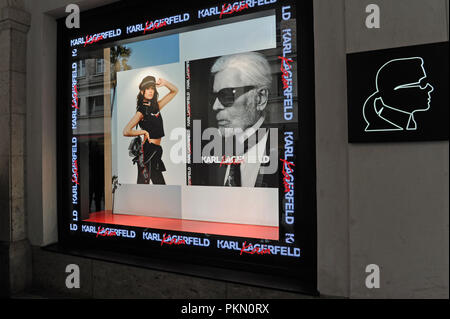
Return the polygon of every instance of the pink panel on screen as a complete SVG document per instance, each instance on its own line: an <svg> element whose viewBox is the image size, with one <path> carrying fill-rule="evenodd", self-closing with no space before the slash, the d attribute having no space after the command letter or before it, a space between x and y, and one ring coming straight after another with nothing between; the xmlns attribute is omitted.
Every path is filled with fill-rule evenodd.
<svg viewBox="0 0 450 319"><path fill-rule="evenodd" d="M250 225L212 222L197 221L181 219L153 217L130 215L112 214L111 211L102 211L100 212L91 213L89 219L83 220L87 222L94 222L108 224L121 225L150 228L185 232L204 233L218 235L244 237L265 239L272 240L278 240L278 227Z"/></svg>

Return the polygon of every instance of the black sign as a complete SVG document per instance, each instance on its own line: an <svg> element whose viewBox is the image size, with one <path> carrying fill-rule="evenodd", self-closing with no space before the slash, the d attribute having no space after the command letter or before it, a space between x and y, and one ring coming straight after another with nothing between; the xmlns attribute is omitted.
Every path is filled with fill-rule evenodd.
<svg viewBox="0 0 450 319"><path fill-rule="evenodd" d="M449 85L448 42L389 49L357 53L347 55L348 109L348 131L350 143L367 142L388 142L448 140L448 126L449 106L448 91Z"/></svg>

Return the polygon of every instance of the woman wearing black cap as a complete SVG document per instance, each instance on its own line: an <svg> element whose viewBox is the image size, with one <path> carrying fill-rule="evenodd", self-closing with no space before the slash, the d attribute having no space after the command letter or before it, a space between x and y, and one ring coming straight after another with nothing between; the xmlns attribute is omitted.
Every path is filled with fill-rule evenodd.
<svg viewBox="0 0 450 319"><path fill-rule="evenodd" d="M123 130L123 135L131 137L136 136L143 136L142 149L143 151L138 160L138 175L137 184L148 184L151 180L153 184L166 184L162 173L165 169L164 164L161 159L162 154L161 139L164 135L163 122L160 111L175 97L178 92L178 88L167 80L160 78L157 82L154 76L146 76L139 85L139 93L137 97L137 112ZM160 100L158 100L158 93L156 88L166 86L171 91ZM136 129L138 124L142 130Z"/></svg>

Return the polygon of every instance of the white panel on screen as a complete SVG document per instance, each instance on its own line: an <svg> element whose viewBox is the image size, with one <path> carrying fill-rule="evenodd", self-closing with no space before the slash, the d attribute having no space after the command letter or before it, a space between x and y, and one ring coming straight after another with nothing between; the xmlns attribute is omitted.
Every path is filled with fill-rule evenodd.
<svg viewBox="0 0 450 319"><path fill-rule="evenodd" d="M276 26L275 15L265 17L229 24L188 32L180 33L180 61L186 61L210 57L267 49L276 47Z"/></svg>
<svg viewBox="0 0 450 319"><path fill-rule="evenodd" d="M278 227L279 223L278 206L278 188L258 188L236 187L184 186L182 186L182 213L183 219L242 224L246 224Z"/></svg>
<svg viewBox="0 0 450 319"><path fill-rule="evenodd" d="M181 207L181 187L176 185L155 185L133 184L121 184L117 189L115 193L114 206L114 213L119 214L145 216L171 218L182 218Z"/></svg>
<svg viewBox="0 0 450 319"><path fill-rule="evenodd" d="M199 186L123 184L116 190L114 213L119 214L154 217L176 218L180 219L241 224L278 227L279 223L278 200L278 188L220 187Z"/></svg>

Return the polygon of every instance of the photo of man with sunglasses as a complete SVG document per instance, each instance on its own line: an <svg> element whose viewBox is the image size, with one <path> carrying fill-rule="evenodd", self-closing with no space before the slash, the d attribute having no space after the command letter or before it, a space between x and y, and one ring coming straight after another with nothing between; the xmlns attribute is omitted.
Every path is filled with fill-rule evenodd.
<svg viewBox="0 0 450 319"><path fill-rule="evenodd" d="M257 130L264 121L269 94L269 90L271 83L270 67L266 59L262 54L255 52L248 52L239 54L223 56L216 60L211 70L213 77L213 90L210 94L210 105L216 114L217 126L223 136L228 137L236 131L230 129L240 129L245 130L252 127Z"/></svg>
<svg viewBox="0 0 450 319"><path fill-rule="evenodd" d="M215 124L222 136L226 140L234 139L235 145L241 144L241 151L235 151L231 155L225 152L224 159L230 155L239 156L240 160L230 164L226 165L226 169L219 183L225 186L260 187L278 187L277 180L275 174L265 174L261 167L268 164L262 157L268 158L269 136L269 131L265 122L268 110L269 92L272 79L270 65L263 54L255 52L248 52L223 56L217 59L212 66L211 73L213 78L212 91L209 95L209 105L215 116Z"/></svg>

